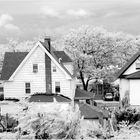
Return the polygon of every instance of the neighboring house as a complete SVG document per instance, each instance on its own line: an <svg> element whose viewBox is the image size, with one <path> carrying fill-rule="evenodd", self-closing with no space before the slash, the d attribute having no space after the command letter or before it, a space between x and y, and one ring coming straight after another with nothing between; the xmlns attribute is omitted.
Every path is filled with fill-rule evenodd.
<svg viewBox="0 0 140 140"><path fill-rule="evenodd" d="M119 85L120 83L120 98L123 99L125 95L126 96L130 97L129 98L130 104L133 105L140 105L140 52L139 52L135 54L124 66L118 73L118 76L117 76L120 80Z"/></svg>
<svg viewBox="0 0 140 140"><path fill-rule="evenodd" d="M75 86L76 88L75 79L76 79L73 75L73 66L72 61L68 55L63 51L53 51L50 40L50 38L46 38L45 37L44 42L38 41L35 45L31 50L30 52L6 52L5 54L3 66L1 75L1 79L4 83L4 97L7 98L19 98L19 99L35 93L47 93L45 94L57 93L65 96L71 98L69 99L74 99L75 93Z"/></svg>

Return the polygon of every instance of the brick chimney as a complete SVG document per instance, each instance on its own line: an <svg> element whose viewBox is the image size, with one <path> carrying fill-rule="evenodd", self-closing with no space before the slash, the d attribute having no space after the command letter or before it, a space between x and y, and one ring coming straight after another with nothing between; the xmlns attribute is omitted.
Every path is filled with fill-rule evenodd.
<svg viewBox="0 0 140 140"><path fill-rule="evenodd" d="M50 93L48 94L52 93L52 81L51 66L51 60L47 54L45 54L45 72L46 86L46 93ZM44 45L47 50L51 53L51 41L50 37L45 37L44 40Z"/></svg>
<svg viewBox="0 0 140 140"><path fill-rule="evenodd" d="M44 43L46 48L50 53L51 51L51 38L48 36L47 35L44 39Z"/></svg>

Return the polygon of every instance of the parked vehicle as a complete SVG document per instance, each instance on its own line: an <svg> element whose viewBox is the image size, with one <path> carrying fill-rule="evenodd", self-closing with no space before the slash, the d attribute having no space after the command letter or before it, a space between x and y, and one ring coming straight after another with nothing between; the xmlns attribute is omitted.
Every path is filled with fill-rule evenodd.
<svg viewBox="0 0 140 140"><path fill-rule="evenodd" d="M113 101L114 97L112 93L106 93L104 97L104 100L107 101Z"/></svg>

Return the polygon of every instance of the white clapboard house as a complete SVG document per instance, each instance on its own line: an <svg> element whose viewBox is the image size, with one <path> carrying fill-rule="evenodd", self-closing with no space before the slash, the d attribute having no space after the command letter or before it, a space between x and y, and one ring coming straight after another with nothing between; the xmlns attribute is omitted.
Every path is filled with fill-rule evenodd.
<svg viewBox="0 0 140 140"><path fill-rule="evenodd" d="M76 86L75 81L76 78L73 75L73 66L72 61L68 55L63 51L54 51L51 46L50 38L45 38L43 42L39 41L33 47L30 51L31 52L6 52L5 54L3 66L1 75L1 79L4 83L4 97L7 98L19 98L19 99L35 93L56 93L61 94L72 99L74 99Z"/></svg>
<svg viewBox="0 0 140 140"><path fill-rule="evenodd" d="M118 77L120 80L120 96L122 100L124 98L124 96L128 96L129 98L130 104L133 105L140 105L140 52L136 53L124 66L125 67L122 67L118 73Z"/></svg>

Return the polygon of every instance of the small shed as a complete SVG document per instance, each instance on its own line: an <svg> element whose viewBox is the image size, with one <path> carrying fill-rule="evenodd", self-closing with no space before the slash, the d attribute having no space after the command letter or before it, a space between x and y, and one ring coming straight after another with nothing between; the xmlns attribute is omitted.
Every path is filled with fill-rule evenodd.
<svg viewBox="0 0 140 140"><path fill-rule="evenodd" d="M88 104L79 104L79 108L81 112L81 115L84 117L85 121L85 122L89 122L90 121L91 123L95 122L100 124L104 127L106 127L106 121L108 120L109 116L109 112L106 110L102 110L101 108L94 106L92 106Z"/></svg>
<svg viewBox="0 0 140 140"><path fill-rule="evenodd" d="M77 102L81 102L91 104L91 105L94 104L93 99L93 94L90 92L83 90L79 88L77 88L76 87L74 100L77 104Z"/></svg>

